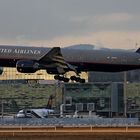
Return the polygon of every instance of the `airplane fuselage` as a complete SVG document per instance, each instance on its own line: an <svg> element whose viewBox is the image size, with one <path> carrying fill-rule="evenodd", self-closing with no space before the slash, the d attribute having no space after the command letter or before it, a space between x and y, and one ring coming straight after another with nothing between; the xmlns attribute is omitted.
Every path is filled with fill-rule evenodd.
<svg viewBox="0 0 140 140"><path fill-rule="evenodd" d="M116 51L110 50L111 51L100 50L82 50L72 49L62 48L61 51L63 57L66 62L71 65L77 67L77 71L95 71L114 72L125 71L127 70L140 69L140 54L135 52L123 51ZM14 46L6 45L0 45L0 66L5 67L16 67L16 65L17 61L22 60L32 60L37 62L51 50L51 48L35 47ZM47 63L46 65L46 70L47 68Z"/></svg>
<svg viewBox="0 0 140 140"><path fill-rule="evenodd" d="M71 64L74 65L80 65L79 67L85 71L94 71L111 72L116 72L129 70L138 69L140 68L140 55L139 53L124 51L115 51L109 50L111 51L99 50L62 50L64 58Z"/></svg>

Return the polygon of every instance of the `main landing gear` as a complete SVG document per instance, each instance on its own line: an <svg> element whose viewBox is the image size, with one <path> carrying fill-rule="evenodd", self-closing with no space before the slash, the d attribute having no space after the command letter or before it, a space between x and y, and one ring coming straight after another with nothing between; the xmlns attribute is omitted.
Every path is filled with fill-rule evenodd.
<svg viewBox="0 0 140 140"><path fill-rule="evenodd" d="M72 76L69 78L73 81L80 82L81 83L85 83L85 79L81 79L80 77Z"/></svg>
<svg viewBox="0 0 140 140"><path fill-rule="evenodd" d="M85 83L85 79L81 79L80 77L72 76L71 75L70 79L63 76L55 75L54 78L56 80L67 82L69 82L69 80L75 81L81 83Z"/></svg>
<svg viewBox="0 0 140 140"><path fill-rule="evenodd" d="M54 78L56 80L67 82L69 82L69 78L67 78L63 76L55 75Z"/></svg>

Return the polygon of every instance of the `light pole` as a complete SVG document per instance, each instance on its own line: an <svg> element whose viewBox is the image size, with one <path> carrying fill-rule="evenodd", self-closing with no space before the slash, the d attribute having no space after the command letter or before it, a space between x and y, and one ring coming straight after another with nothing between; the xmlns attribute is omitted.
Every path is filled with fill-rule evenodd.
<svg viewBox="0 0 140 140"><path fill-rule="evenodd" d="M127 107L126 94L126 90L127 76L127 72L125 70L124 75L124 99L123 97L124 101L124 117L127 117Z"/></svg>
<svg viewBox="0 0 140 140"><path fill-rule="evenodd" d="M4 103L2 98L1 103L1 116L3 119L4 115Z"/></svg>

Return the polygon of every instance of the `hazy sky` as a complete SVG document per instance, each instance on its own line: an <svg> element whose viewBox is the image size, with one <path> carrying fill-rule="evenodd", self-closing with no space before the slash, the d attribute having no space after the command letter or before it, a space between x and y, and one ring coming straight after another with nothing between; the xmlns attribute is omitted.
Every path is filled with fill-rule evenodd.
<svg viewBox="0 0 140 140"><path fill-rule="evenodd" d="M132 49L135 48L135 44L138 43L138 48L140 45L140 0L0 0L0 44L9 44L24 45L47 46L51 47L56 46L68 46L74 44L79 44L83 43L94 44L101 46L112 48L128 48Z"/></svg>

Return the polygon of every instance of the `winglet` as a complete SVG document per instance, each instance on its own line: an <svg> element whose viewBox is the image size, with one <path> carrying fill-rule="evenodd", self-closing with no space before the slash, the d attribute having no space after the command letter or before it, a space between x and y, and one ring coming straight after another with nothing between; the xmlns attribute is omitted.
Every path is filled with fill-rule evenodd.
<svg viewBox="0 0 140 140"><path fill-rule="evenodd" d="M136 53L140 53L140 49L139 47L136 51Z"/></svg>

